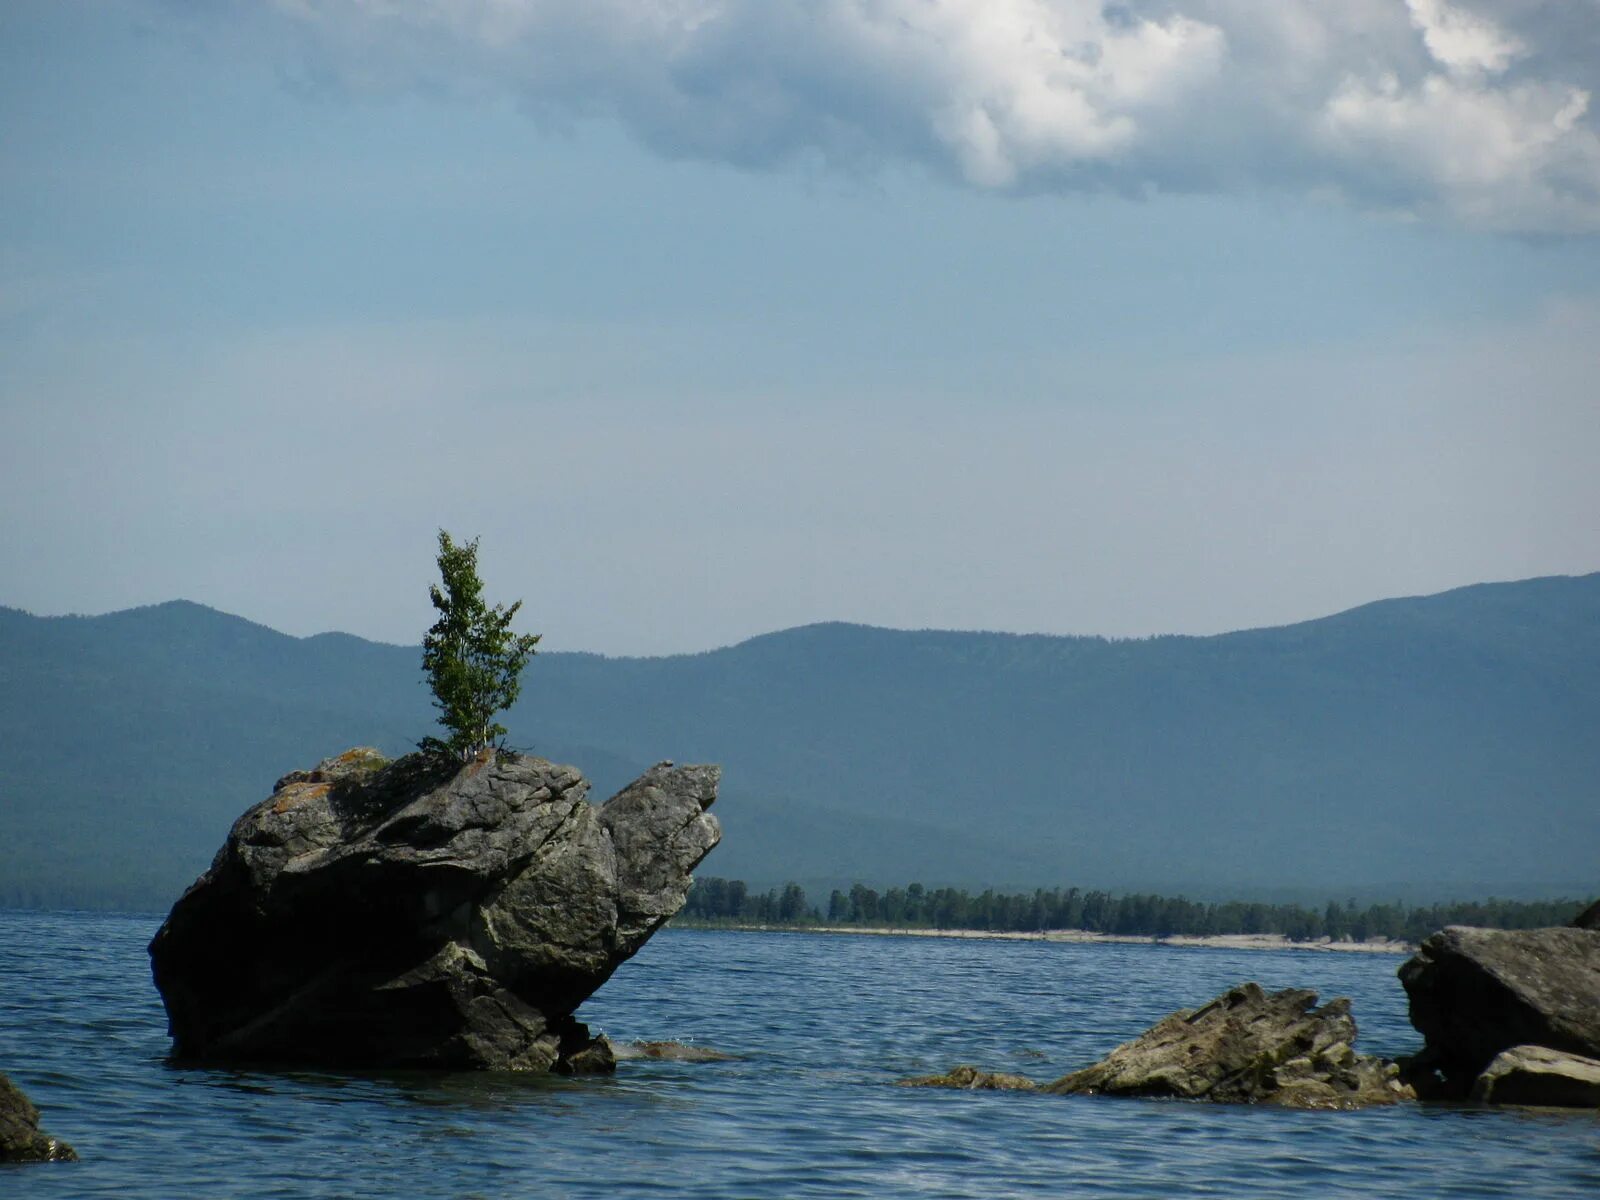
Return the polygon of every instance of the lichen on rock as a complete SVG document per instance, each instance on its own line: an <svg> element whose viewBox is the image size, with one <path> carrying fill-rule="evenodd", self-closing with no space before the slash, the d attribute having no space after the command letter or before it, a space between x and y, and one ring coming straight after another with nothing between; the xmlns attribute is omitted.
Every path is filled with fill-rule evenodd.
<svg viewBox="0 0 1600 1200"><path fill-rule="evenodd" d="M78 1156L71 1145L40 1130L40 1114L26 1095L4 1074L0 1072L0 1163L32 1163L76 1161Z"/></svg>

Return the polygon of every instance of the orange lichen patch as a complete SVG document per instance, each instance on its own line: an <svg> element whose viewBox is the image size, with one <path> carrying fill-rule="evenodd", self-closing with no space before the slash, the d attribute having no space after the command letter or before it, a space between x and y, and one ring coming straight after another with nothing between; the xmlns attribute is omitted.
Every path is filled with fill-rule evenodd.
<svg viewBox="0 0 1600 1200"><path fill-rule="evenodd" d="M274 814L281 814L310 800L325 795L331 788L331 784L326 782L309 782L301 781L288 784L279 792L273 807Z"/></svg>
<svg viewBox="0 0 1600 1200"><path fill-rule="evenodd" d="M371 771L376 770L386 765L389 760L379 751L371 747L354 747L342 753L323 766L344 767L355 767Z"/></svg>

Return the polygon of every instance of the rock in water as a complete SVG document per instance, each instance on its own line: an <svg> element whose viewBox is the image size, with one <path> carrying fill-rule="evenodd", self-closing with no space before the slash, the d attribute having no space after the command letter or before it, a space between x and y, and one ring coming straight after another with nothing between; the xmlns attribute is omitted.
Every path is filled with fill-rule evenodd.
<svg viewBox="0 0 1600 1200"><path fill-rule="evenodd" d="M1424 1037L1427 1046L1411 1067L1424 1087L1424 1072L1436 1069L1442 1077L1437 1094L1462 1097L1498 1054L1515 1046L1530 1045L1600 1059L1600 931L1573 927L1510 931L1453 926L1431 935L1397 972L1408 994L1411 1022Z"/></svg>
<svg viewBox="0 0 1600 1200"><path fill-rule="evenodd" d="M689 873L721 838L718 823L709 813L720 776L718 767L659 764L598 809L584 799L589 784L576 769L531 757L487 753L464 765L413 755L388 764L375 750L356 749L280 780L273 795L239 817L209 870L180 899L150 945L154 977L167 1009L175 1057L185 1060L352 1066L604 1071L615 1063L604 1039L595 1039L571 1014L680 907L692 881Z"/></svg>
<svg viewBox="0 0 1600 1200"><path fill-rule="evenodd" d="M971 1065L959 1065L944 1074L911 1078L897 1081L897 1086L910 1088L917 1087L947 1088L965 1090L1034 1091L1039 1089L1036 1082L1024 1076L1010 1073L986 1071Z"/></svg>
<svg viewBox="0 0 1600 1200"><path fill-rule="evenodd" d="M1136 1039L1117 1048L1100 1063L1068 1075L1043 1089L1054 1093L1094 1093L1252 1103L1262 1102L1306 1108L1352 1108L1413 1098L1412 1091L1398 1080L1395 1065L1353 1052L1357 1029L1347 999L1338 998L1316 1009L1317 993L1296 988L1268 994L1256 983L1241 984L1199 1009L1172 1013Z"/></svg>
<svg viewBox="0 0 1600 1200"><path fill-rule="evenodd" d="M1564 1053L1539 1046L1517 1046L1500 1053L1474 1083L1470 1097L1483 1103L1561 1107L1600 1108L1600 1060Z"/></svg>
<svg viewBox="0 0 1600 1200"><path fill-rule="evenodd" d="M23 1092L4 1074L0 1072L0 1163L75 1161L79 1157L70 1145L39 1130L39 1112Z"/></svg>
<svg viewBox="0 0 1600 1200"><path fill-rule="evenodd" d="M677 1041L644 1041L640 1040L613 1049L617 1059L649 1059L678 1062L703 1063L736 1061L738 1056L709 1047L685 1044Z"/></svg>

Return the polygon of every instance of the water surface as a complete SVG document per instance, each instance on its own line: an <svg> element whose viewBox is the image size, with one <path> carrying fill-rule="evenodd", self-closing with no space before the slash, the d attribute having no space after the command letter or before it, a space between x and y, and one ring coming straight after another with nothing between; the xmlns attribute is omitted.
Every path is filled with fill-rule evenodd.
<svg viewBox="0 0 1600 1200"><path fill-rule="evenodd" d="M1391 955L666 930L620 971L579 1014L618 1040L676 1038L740 1054L736 1063L624 1062L614 1078L569 1080L500 1075L270 1073L170 1068L162 1008L150 981L145 946L159 919L93 914L0 912L0 1064L45 1111L45 1129L77 1146L82 1163L0 1169L3 1198L682 1196L759 1200L799 1197L1396 1197L1600 1197L1600 1124L1593 1116L1408 1106L1344 1114L1171 1102L894 1088L894 1080L967 1062L1047 1080L1094 1060L1176 1007L1197 1004L1246 979L1352 997L1364 1051L1392 1055L1416 1049Z"/></svg>

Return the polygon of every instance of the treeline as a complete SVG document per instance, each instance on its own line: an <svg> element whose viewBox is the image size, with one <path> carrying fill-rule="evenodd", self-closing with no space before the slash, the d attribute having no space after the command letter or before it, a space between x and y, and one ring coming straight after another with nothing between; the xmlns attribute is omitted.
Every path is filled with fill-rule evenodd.
<svg viewBox="0 0 1600 1200"><path fill-rule="evenodd" d="M1331 901L1321 909L1299 905L1238 902L1211 903L1139 893L1117 896L1105 891L1057 888L1026 893L969 892L951 888L928 889L917 883L880 892L860 884L832 892L825 907L812 904L798 883L761 893L751 891L743 881L706 877L696 880L679 920L685 923L987 930L999 932L1073 930L1132 936L1279 934L1296 941L1389 939L1415 942L1448 924L1514 929L1568 925L1587 903L1579 900L1519 901L1497 899L1416 906Z"/></svg>

